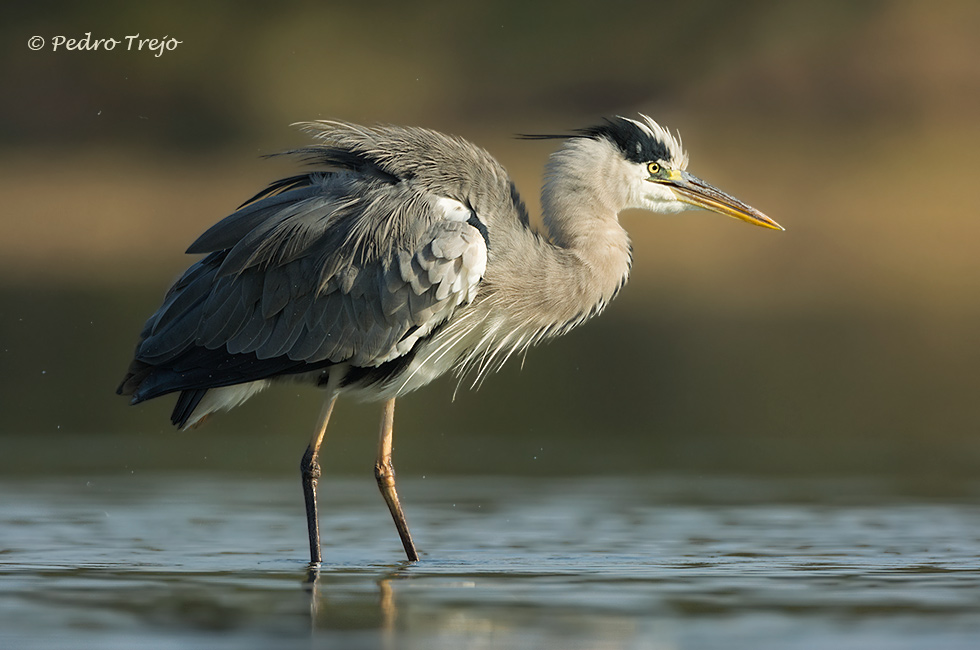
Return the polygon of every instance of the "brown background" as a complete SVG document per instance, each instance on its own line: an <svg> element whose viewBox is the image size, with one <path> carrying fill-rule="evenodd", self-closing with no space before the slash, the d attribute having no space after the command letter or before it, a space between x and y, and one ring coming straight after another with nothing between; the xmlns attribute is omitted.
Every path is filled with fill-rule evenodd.
<svg viewBox="0 0 980 650"><path fill-rule="evenodd" d="M202 468L293 473L318 408L319 396L308 389L279 388L187 435L169 430L170 398L133 409L113 393L143 321L190 259L181 253L198 234L268 182L292 172L288 163L259 157L304 142L289 123L319 118L422 125L465 136L497 154L534 212L542 169L552 143L514 141L513 133L561 131L595 123L602 115L645 113L682 132L694 172L766 212L788 229L778 234L698 211L673 217L623 213L636 252L632 282L602 318L508 366L477 392L458 391L450 377L400 402L395 450L401 473L578 473L667 471L884 475L943 488L951 478L980 476L978 335L980 119L980 5L974 2L763 2L427 3L212 3L167 5L40 3L9 10L1 22L3 100L0 104L0 470L30 472ZM328 471L371 471L376 408L343 403L328 442ZM174 37L182 42L171 52L51 51L53 36L83 37ZM26 44L35 34L49 43L35 53Z"/></svg>

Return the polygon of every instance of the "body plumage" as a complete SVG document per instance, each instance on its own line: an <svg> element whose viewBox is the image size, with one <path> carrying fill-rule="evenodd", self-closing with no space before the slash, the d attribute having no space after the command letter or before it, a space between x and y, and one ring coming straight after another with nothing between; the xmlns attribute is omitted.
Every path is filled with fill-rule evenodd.
<svg viewBox="0 0 980 650"><path fill-rule="evenodd" d="M410 558L417 558L395 495L390 460L390 413L395 399L450 371L474 371L476 381L534 343L563 333L600 313L628 280L632 246L617 217L625 207L672 213L693 204L771 228L780 228L767 217L686 173L687 159L678 139L643 115L639 120L619 118L562 137L564 144L550 159L542 199L546 232L534 231L520 196L504 169L486 151L461 139L424 129L386 126L368 128L341 122L315 122L302 125L318 142L289 153L319 168L274 183L196 239L187 252L205 255L178 280L143 328L130 369L119 389L136 403L172 392L180 392L171 420L179 427L195 426L215 411L236 406L276 380L311 382L328 390L328 405L303 463L313 562L320 561L315 505L316 457L333 401L341 394L386 401L387 434L383 428L377 475Z"/></svg>

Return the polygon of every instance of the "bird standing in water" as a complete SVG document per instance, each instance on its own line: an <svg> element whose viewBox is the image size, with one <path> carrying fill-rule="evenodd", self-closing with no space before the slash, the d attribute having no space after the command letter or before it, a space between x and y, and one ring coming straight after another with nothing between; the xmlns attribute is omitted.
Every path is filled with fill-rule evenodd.
<svg viewBox="0 0 980 650"><path fill-rule="evenodd" d="M172 392L180 392L171 420L177 427L194 427L215 411L232 408L277 381L312 383L326 391L325 405L301 464L312 564L321 562L316 495L319 451L336 398L343 394L384 403L375 474L409 560L419 559L396 492L391 455L395 400L451 370L481 378L533 344L564 333L601 313L628 280L632 246L617 214L632 207L665 214L698 207L779 231L783 229L767 216L687 172L688 158L679 140L646 115L636 119L618 117L564 136L527 136L562 140L562 146L550 157L542 198L544 233L531 228L526 208L506 171L488 153L466 141L426 129L321 121L301 124L318 142L288 153L323 169L278 180L200 236L186 252L205 255L170 288L161 307L145 323L128 373L117 392L131 396L134 404Z"/></svg>

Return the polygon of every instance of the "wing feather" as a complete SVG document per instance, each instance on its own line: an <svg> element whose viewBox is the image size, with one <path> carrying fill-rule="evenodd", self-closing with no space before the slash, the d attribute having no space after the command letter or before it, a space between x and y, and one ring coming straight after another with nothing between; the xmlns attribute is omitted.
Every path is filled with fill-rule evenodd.
<svg viewBox="0 0 980 650"><path fill-rule="evenodd" d="M355 146L338 135L339 148L310 149L330 164L332 155L340 170L286 179L208 230L189 247L188 252L211 254L191 267L173 287L159 310L148 320L133 363L153 366L152 370L140 369L147 388L133 393L137 400L176 390L197 390L259 380L340 362L359 368L377 367L411 352L413 347L475 298L487 267L488 229L466 192L482 191L481 187L456 190L450 181L432 182L429 167L402 167L378 149ZM371 131L351 132L344 137L369 137ZM510 191L504 175L500 192ZM432 140L426 146L449 145Z"/></svg>
<svg viewBox="0 0 980 650"><path fill-rule="evenodd" d="M247 204L230 216L211 227L189 246L186 253L191 254L208 253L225 250L230 248L280 210L283 205L295 203L316 196L318 187L304 187L264 198ZM318 177L312 176L311 183Z"/></svg>

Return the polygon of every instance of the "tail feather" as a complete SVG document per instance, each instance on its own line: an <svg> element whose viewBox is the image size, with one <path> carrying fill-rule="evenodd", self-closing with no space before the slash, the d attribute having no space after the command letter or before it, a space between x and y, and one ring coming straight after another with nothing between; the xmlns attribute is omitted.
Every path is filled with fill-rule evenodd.
<svg viewBox="0 0 980 650"><path fill-rule="evenodd" d="M171 416L171 420L174 426L185 429L195 410L208 392L208 389L193 389L181 391L178 398ZM203 420L204 415L189 425L192 426Z"/></svg>
<svg viewBox="0 0 980 650"><path fill-rule="evenodd" d="M184 429L193 428L200 424L211 414L215 412L234 408L265 388L270 384L270 380L260 380L250 382L218 387L189 389L181 391L174 409L171 419L174 425Z"/></svg>
<svg viewBox="0 0 980 650"><path fill-rule="evenodd" d="M134 359L130 365L126 375L121 382L116 391L117 395L134 395L144 380L153 372L154 367L138 360ZM134 404L143 400L134 397Z"/></svg>

